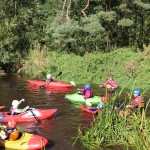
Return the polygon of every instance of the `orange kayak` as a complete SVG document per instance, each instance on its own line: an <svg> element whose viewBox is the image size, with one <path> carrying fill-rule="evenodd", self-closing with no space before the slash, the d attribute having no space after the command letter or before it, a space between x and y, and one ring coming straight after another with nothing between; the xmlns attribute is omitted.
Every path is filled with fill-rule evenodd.
<svg viewBox="0 0 150 150"><path fill-rule="evenodd" d="M98 111L97 107L91 107L83 106L79 106L79 108L83 111L94 114L98 113Z"/></svg>

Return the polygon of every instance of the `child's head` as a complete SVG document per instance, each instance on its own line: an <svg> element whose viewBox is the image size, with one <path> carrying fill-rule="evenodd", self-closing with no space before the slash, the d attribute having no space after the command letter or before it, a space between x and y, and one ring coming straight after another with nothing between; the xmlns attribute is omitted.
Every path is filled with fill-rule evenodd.
<svg viewBox="0 0 150 150"><path fill-rule="evenodd" d="M8 120L8 127L13 128L14 128L18 125L17 124L14 120L10 120L9 122Z"/></svg>
<svg viewBox="0 0 150 150"><path fill-rule="evenodd" d="M17 100L13 100L12 105L12 106L17 108L19 106L20 102Z"/></svg>
<svg viewBox="0 0 150 150"><path fill-rule="evenodd" d="M109 80L113 80L113 75L109 75Z"/></svg>
<svg viewBox="0 0 150 150"><path fill-rule="evenodd" d="M51 74L48 74L47 77L49 80L51 78Z"/></svg>

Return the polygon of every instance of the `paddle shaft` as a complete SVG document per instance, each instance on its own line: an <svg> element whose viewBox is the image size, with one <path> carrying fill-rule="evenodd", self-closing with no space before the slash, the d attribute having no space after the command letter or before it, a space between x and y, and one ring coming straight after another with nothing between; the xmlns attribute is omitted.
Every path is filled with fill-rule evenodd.
<svg viewBox="0 0 150 150"><path fill-rule="evenodd" d="M14 90L17 91L17 92L22 99L23 97L19 90L14 82L11 82L11 84ZM33 112L29 107L29 109L30 111L36 120L36 121L40 122L40 120Z"/></svg>

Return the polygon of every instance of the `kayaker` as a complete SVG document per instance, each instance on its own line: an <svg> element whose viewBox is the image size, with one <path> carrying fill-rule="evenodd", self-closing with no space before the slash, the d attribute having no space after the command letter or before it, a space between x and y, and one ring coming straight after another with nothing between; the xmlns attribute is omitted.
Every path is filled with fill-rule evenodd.
<svg viewBox="0 0 150 150"><path fill-rule="evenodd" d="M49 83L54 81L54 77L52 77L50 73L49 75L48 73L47 78L45 82Z"/></svg>
<svg viewBox="0 0 150 150"><path fill-rule="evenodd" d="M131 104L132 105L128 105L127 104L126 109L125 111L121 110L120 111L118 107L119 112L118 110L119 114L119 115L123 116L124 115L130 115L136 110L138 109L136 108L140 108L140 113L142 113L142 111L145 107L145 105L146 105L144 100L143 99L140 95L141 91L138 89L134 89L133 94L134 99L133 100Z"/></svg>
<svg viewBox="0 0 150 150"><path fill-rule="evenodd" d="M98 104L97 109L104 109L106 104L107 100L106 96L102 96L101 99L101 100Z"/></svg>
<svg viewBox="0 0 150 150"><path fill-rule="evenodd" d="M26 111L29 109L29 106L27 106L23 109L20 109L18 108L22 101L23 102L26 100L24 99L19 100L21 101L15 100L13 100L11 109L10 110L11 115L14 115L25 112Z"/></svg>
<svg viewBox="0 0 150 150"><path fill-rule="evenodd" d="M90 98L94 96L92 90L91 92L91 88L90 84L85 84L84 88L79 88L78 91L82 93L85 99Z"/></svg>
<svg viewBox="0 0 150 150"><path fill-rule="evenodd" d="M118 85L116 81L114 80L112 75L110 75L107 81L102 85L100 85L100 87L105 88L107 88L108 93L111 95L113 94L118 87Z"/></svg>
<svg viewBox="0 0 150 150"><path fill-rule="evenodd" d="M141 92L140 89L134 89L133 94L134 99L133 100L131 105L128 105L125 107L129 108L130 107L134 109L135 110L138 108L144 108L145 106L145 102L141 96L140 97Z"/></svg>
<svg viewBox="0 0 150 150"><path fill-rule="evenodd" d="M0 135L0 136L3 140L6 139L10 140L11 141L17 140L19 136L19 132L17 128L16 127L17 125L15 121L14 120L10 120L9 122L8 120L8 125L6 126L2 125L0 128L1 128Z"/></svg>

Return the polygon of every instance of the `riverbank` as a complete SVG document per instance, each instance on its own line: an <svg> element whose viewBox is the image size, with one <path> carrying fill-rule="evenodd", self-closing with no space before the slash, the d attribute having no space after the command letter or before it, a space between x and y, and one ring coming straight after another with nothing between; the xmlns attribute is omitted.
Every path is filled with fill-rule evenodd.
<svg viewBox="0 0 150 150"><path fill-rule="evenodd" d="M108 53L104 53L98 52L93 54L89 53L83 56L83 57L72 54L59 53L55 52L47 51L44 49L36 49L31 51L28 56L23 62L23 67L21 72L31 78L45 79L47 73L51 73L55 77L61 70L63 74L56 79L58 80L69 81L73 80L75 82L80 84L89 83L102 84L108 78L109 74L113 74L115 79L121 87L126 86L128 88L132 87L136 87L145 89L150 87L150 81L147 79L150 75L149 63L150 61L150 48L145 48L143 52L136 53L130 48L122 48L114 50Z"/></svg>

